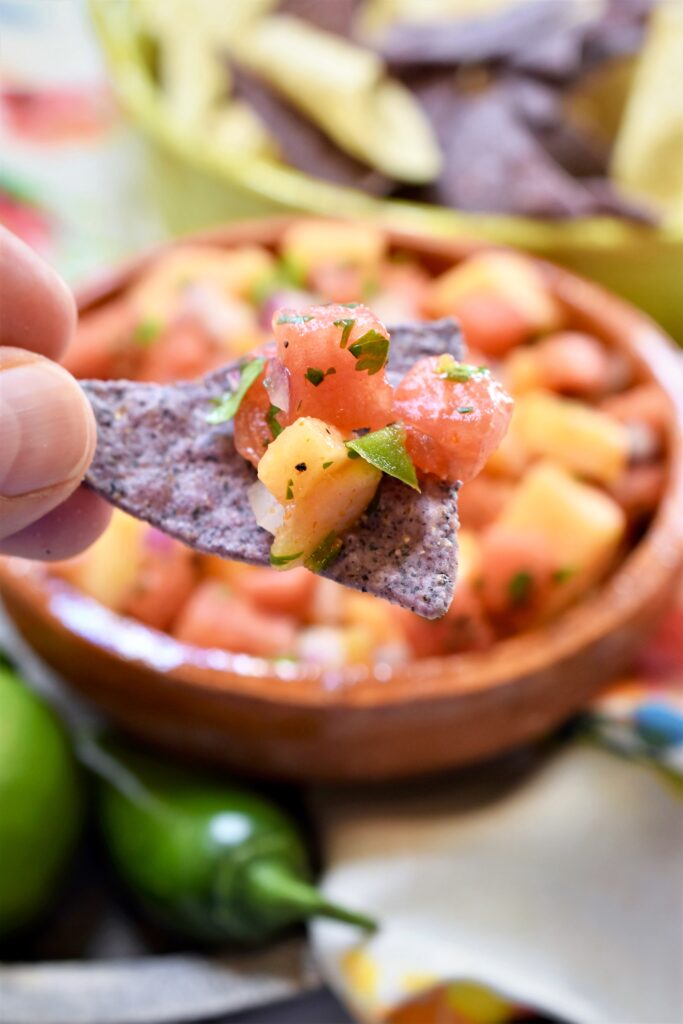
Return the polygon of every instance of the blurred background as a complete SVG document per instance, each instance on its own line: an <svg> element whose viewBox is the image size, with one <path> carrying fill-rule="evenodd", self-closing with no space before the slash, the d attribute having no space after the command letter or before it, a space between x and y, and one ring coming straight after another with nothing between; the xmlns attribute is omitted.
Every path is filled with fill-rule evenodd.
<svg viewBox="0 0 683 1024"><path fill-rule="evenodd" d="M76 375L164 380L191 377L264 341L277 304L366 299L388 322L449 314L463 317L444 269L384 235L392 229L445 243L506 245L558 262L623 296L683 346L683 7L674 0L0 0L0 221L45 257L78 290L127 258L189 232L286 214L314 217L266 242L246 240L225 273L190 246L98 305L98 290L65 365ZM683 769L683 598L680 581L655 633L629 668L548 739L431 782L351 790L273 783L238 797L225 770L188 779L117 744L84 754L80 739L99 719L39 657L51 648L42 624L28 642L2 617L4 735L0 710L0 796L9 852L0 887L0 1020L5 1024L134 1024L210 1020L339 1023L353 1019L411 1024L502 1024L511 1020L675 1024L683 1018L683 842L679 804ZM549 317L500 350L472 327L469 343L514 389L528 425L462 497L462 560L457 612L438 627L310 577L275 583L265 572L201 558L120 513L92 552L51 569L48 585L65 586L158 636L212 651L216 665L230 651L291 665L307 664L334 671L485 652L541 627L592 594L650 531L671 481L675 433L658 394L613 350ZM290 870L303 883L310 861L327 899L378 916L390 925L368 944L340 925L299 926L311 911L243 908L238 885L228 930L204 924L205 902L190 914L173 893L193 886L215 822L207 792L252 835L279 834ZM544 553L565 550L559 528L547 538L530 511L526 549L492 530L513 492L555 505L555 476L531 494L531 469L541 457L606 502L608 526L597 528L582 495L567 499L574 543L570 565ZM116 804L120 779L139 779L162 800L190 792L194 828L186 859L159 856L163 893L137 870L149 851L177 849L133 804ZM519 601L530 571L545 581L537 602ZM502 290L522 284L537 311L541 287L523 275ZM548 587L572 577L566 600L548 596ZM554 395L542 408L526 393L538 387ZM484 265L489 299L502 282ZM672 387L683 387L680 356L672 365ZM186 277L205 287L180 296Z"/></svg>

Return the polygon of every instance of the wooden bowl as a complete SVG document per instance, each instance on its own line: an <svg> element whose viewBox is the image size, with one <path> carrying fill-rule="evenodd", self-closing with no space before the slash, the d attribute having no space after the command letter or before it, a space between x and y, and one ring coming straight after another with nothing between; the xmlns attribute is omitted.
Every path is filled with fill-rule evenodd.
<svg viewBox="0 0 683 1024"><path fill-rule="evenodd" d="M400 666L351 667L337 671L287 664L275 666L250 656L184 646L170 637L115 614L58 581L48 579L42 566L9 558L0 563L0 590L11 618L34 649L78 691L129 732L154 744L258 774L294 779L347 780L383 779L439 770L481 759L542 736L581 708L607 681L625 670L671 600L683 563L683 375L680 356L655 324L617 298L557 267L541 264L552 291L569 310L574 322L630 355L645 378L656 382L673 411L667 449L668 469L665 494L647 532L598 592L548 625L501 642L489 651L423 660ZM392 246L410 252L433 269L443 269L460 259L472 246L388 232ZM228 247L254 241L275 247L287 220L235 225L200 237ZM127 287L156 256L151 252L81 293L81 312L102 304Z"/></svg>

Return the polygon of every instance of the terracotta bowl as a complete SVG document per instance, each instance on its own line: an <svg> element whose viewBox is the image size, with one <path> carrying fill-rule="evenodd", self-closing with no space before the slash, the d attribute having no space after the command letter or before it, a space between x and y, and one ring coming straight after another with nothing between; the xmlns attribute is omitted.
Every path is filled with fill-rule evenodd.
<svg viewBox="0 0 683 1024"><path fill-rule="evenodd" d="M351 667L338 672L288 664L275 667L255 657L185 646L165 635L114 614L64 584L47 579L42 566L12 559L0 563L0 589L10 616L33 647L74 688L125 729L154 744L237 767L248 772L293 779L350 780L384 779L438 770L485 758L542 736L578 710L605 682L625 670L671 600L683 563L683 375L680 355L655 325L624 302L564 270L543 263L549 285L577 323L630 355L645 378L656 382L673 410L668 447L668 473L665 494L648 531L597 593L547 626L499 643L490 651L423 660L401 666ZM390 242L438 271L458 261L472 247L389 231ZM82 312L104 303L126 288L156 255L152 253L111 274L79 295ZM228 247L254 240L275 247L287 221L278 220L229 227L200 237Z"/></svg>

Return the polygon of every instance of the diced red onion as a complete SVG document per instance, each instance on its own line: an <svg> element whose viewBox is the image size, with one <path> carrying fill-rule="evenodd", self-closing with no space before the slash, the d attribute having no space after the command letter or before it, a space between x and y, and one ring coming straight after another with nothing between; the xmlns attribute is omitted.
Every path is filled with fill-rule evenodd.
<svg viewBox="0 0 683 1024"><path fill-rule="evenodd" d="M278 289L271 293L264 302L259 313L259 321L261 326L270 332L274 314L278 309L285 308L299 311L316 302L314 296L310 293L301 290L291 289Z"/></svg>
<svg viewBox="0 0 683 1024"><path fill-rule="evenodd" d="M162 555L169 555L173 549L174 543L173 538L153 527L148 527L144 534L144 544L149 550Z"/></svg>
<svg viewBox="0 0 683 1024"><path fill-rule="evenodd" d="M319 626L313 626L300 631L297 640L297 657L305 663L322 665L329 668L342 668L347 662L347 656L343 631L337 627Z"/></svg>
<svg viewBox="0 0 683 1024"><path fill-rule="evenodd" d="M266 363L266 373L264 384L272 404L287 415L289 411L290 399L290 387L289 372L277 358L273 357Z"/></svg>
<svg viewBox="0 0 683 1024"><path fill-rule="evenodd" d="M178 312L180 316L185 315L197 320L211 336L220 341L241 334L253 321L253 315L247 304L238 298L226 295L211 282L196 282L189 285L183 293Z"/></svg>
<svg viewBox="0 0 683 1024"><path fill-rule="evenodd" d="M247 496L258 525L273 535L282 523L284 516L284 509L267 489L262 481L258 480L248 488Z"/></svg>
<svg viewBox="0 0 683 1024"><path fill-rule="evenodd" d="M642 462L656 458L660 451L661 447L658 435L649 423L639 422L626 422L629 441L629 457L631 462Z"/></svg>

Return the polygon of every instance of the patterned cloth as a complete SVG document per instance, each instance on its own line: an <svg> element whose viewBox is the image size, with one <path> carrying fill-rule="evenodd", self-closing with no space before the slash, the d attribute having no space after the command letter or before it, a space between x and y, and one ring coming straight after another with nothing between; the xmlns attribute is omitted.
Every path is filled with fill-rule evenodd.
<svg viewBox="0 0 683 1024"><path fill-rule="evenodd" d="M0 0L0 152L0 221L37 249L72 282L77 282L142 247L168 236L154 200L154 187L146 166L145 152L137 136L124 123L111 98L106 74L87 15L85 0Z"/></svg>
<svg viewBox="0 0 683 1024"><path fill-rule="evenodd" d="M620 757L634 761L660 772L664 786L683 796L683 585L678 601L640 657L634 675L610 686L597 698L576 723L575 741L587 738ZM426 971L416 971L401 978L400 986L406 996L393 1002L395 986L387 1009L374 1010L376 994L381 991L384 957L376 957L362 945L344 951L339 960L339 986L351 1005L373 1005L372 1019L380 1019L388 1024L505 1024L509 1022L558 1020L556 1016L539 1015L533 1008L509 999L478 981L463 979L446 982ZM504 832L499 841L505 842Z"/></svg>

